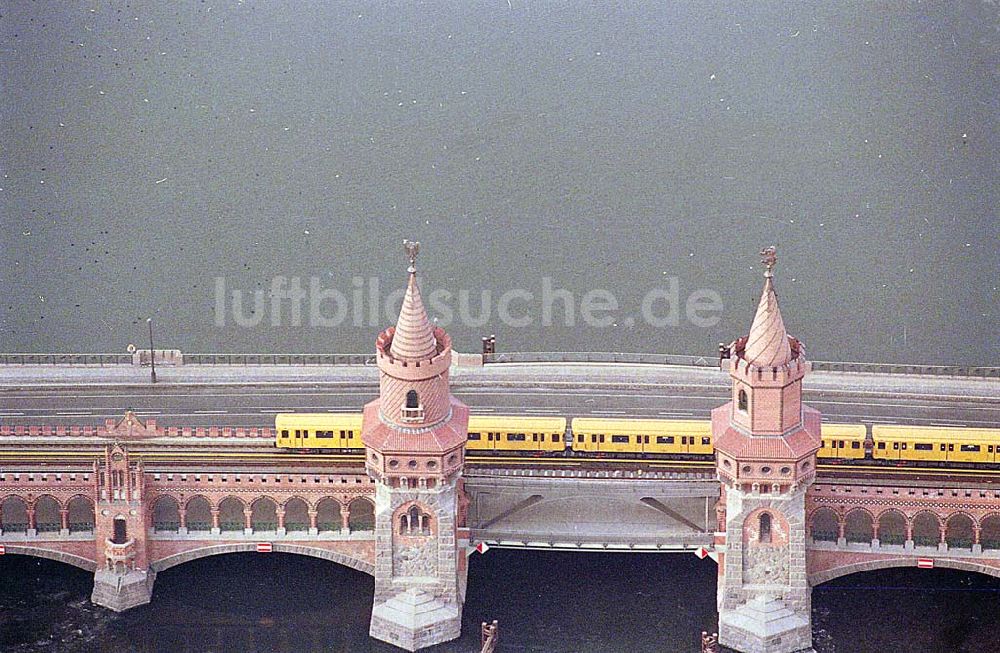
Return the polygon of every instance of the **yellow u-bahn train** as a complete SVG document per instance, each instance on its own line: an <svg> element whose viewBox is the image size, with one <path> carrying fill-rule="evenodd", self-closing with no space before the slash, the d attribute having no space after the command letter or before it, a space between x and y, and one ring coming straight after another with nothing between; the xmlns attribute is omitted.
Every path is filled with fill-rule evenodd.
<svg viewBox="0 0 1000 653"><path fill-rule="evenodd" d="M498 415L472 415L469 421L468 450L477 452L512 453L548 455L582 453L610 456L637 455L641 456L710 458L713 454L711 423L707 420L679 420L575 417L569 422L565 417ZM856 424L823 423L822 428L822 446L817 455L823 459L985 463L1000 463L1000 429L890 425L874 425L869 436L866 425ZM283 413L275 416L276 447L300 450L321 450L356 451L363 448L361 437L362 413Z"/></svg>

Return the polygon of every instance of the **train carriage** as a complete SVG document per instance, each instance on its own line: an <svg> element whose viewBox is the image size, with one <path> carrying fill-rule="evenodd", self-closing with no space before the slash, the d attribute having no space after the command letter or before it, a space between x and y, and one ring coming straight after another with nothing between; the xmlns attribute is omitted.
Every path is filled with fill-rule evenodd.
<svg viewBox="0 0 1000 653"><path fill-rule="evenodd" d="M864 425L856 424L845 424L823 423L821 427L822 445L817 454L819 458L854 459L865 459L865 442L867 430Z"/></svg>
<svg viewBox="0 0 1000 653"><path fill-rule="evenodd" d="M711 423L706 420L615 419L593 418L573 418L572 423L573 438L572 450L582 452L680 454L696 454L711 455L713 451L711 437Z"/></svg>
<svg viewBox="0 0 1000 653"><path fill-rule="evenodd" d="M567 420L562 417L533 417L493 415L472 415L469 420L467 450L534 451L554 452L564 450Z"/></svg>
<svg viewBox="0 0 1000 653"><path fill-rule="evenodd" d="M361 439L362 413L282 413L275 416L276 446L280 448L307 449L331 449L356 450L364 448Z"/></svg>
<svg viewBox="0 0 1000 653"><path fill-rule="evenodd" d="M888 460L987 463L994 463L1000 460L1000 429L957 427L931 427L900 425L873 425L872 430L874 448L872 456L876 459Z"/></svg>

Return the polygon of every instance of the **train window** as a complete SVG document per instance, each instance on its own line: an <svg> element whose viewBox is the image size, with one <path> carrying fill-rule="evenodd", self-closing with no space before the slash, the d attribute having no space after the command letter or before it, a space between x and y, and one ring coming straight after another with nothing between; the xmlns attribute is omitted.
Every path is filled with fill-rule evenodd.
<svg viewBox="0 0 1000 653"><path fill-rule="evenodd" d="M949 452L954 451L954 444L949 444L948 446L948 450Z"/></svg>
<svg viewBox="0 0 1000 653"><path fill-rule="evenodd" d="M595 434L591 434L591 443L596 443L597 441L597 435Z"/></svg>
<svg viewBox="0 0 1000 653"><path fill-rule="evenodd" d="M994 453L994 449L993 445L989 445L988 448L988 453Z"/></svg>
<svg viewBox="0 0 1000 653"><path fill-rule="evenodd" d="M851 448L854 449L859 449L861 445L861 443L857 441L852 441L851 444Z"/></svg>
<svg viewBox="0 0 1000 653"><path fill-rule="evenodd" d="M347 437L347 431L345 430L341 430L340 433L340 438L342 438L342 439Z"/></svg>
<svg viewBox="0 0 1000 653"><path fill-rule="evenodd" d="M905 442L903 442L901 446L902 451L907 449L907 443Z"/></svg>
<svg viewBox="0 0 1000 653"><path fill-rule="evenodd" d="M878 444L877 442L877 448L880 450L885 450L886 446L884 445L887 443L883 442L879 442Z"/></svg>
<svg viewBox="0 0 1000 653"><path fill-rule="evenodd" d="M702 445L711 445L711 438L707 436L703 436L702 439Z"/></svg>
<svg viewBox="0 0 1000 653"><path fill-rule="evenodd" d="M532 440L533 442L537 442L538 440L538 434L536 433L532 433Z"/></svg>
<svg viewBox="0 0 1000 653"><path fill-rule="evenodd" d="M471 440L475 440L477 441L481 439L481 434L478 432L471 432L469 433L468 434L468 439Z"/></svg>
<svg viewBox="0 0 1000 653"><path fill-rule="evenodd" d="M975 445L961 444L960 447L960 451L965 452L980 452L980 445Z"/></svg>
<svg viewBox="0 0 1000 653"><path fill-rule="evenodd" d="M946 447L944 443L940 444L940 451L946 451Z"/></svg>
<svg viewBox="0 0 1000 653"><path fill-rule="evenodd" d="M629 443L629 437L624 435L612 435L611 438L612 443L625 444Z"/></svg>
<svg viewBox="0 0 1000 653"><path fill-rule="evenodd" d="M838 443L838 447L841 448L845 448L845 441L839 441Z"/></svg>
<svg viewBox="0 0 1000 653"><path fill-rule="evenodd" d="M674 444L674 436L657 436L656 441L657 444Z"/></svg>
<svg viewBox="0 0 1000 653"><path fill-rule="evenodd" d="M584 440L584 435L582 434L577 434L576 437L576 441L579 442L583 442Z"/></svg>
<svg viewBox="0 0 1000 653"><path fill-rule="evenodd" d="M554 432L551 436L551 441L554 443L559 441L559 434L555 433Z"/></svg>
<svg viewBox="0 0 1000 653"><path fill-rule="evenodd" d="M899 444L898 442L894 442L893 445L893 449L895 450L899 450Z"/></svg>
<svg viewBox="0 0 1000 653"><path fill-rule="evenodd" d="M515 441L522 442L526 440L526 435L523 433L508 433L508 441Z"/></svg>
<svg viewBox="0 0 1000 653"><path fill-rule="evenodd" d="M914 449L920 451L933 451L933 445L928 443L914 443Z"/></svg>
<svg viewBox="0 0 1000 653"><path fill-rule="evenodd" d="M288 430L282 430L281 433L281 437L283 438L287 438L289 437L289 433Z"/></svg>
<svg viewBox="0 0 1000 653"><path fill-rule="evenodd" d="M599 441L602 443L606 442L605 441L605 435L603 434L599 434Z"/></svg>
<svg viewBox="0 0 1000 653"><path fill-rule="evenodd" d="M649 436L647 435L645 436L643 436L643 440L644 444L649 444Z"/></svg>
<svg viewBox="0 0 1000 653"><path fill-rule="evenodd" d="M297 438L302 436L302 434L301 430L297 430L299 429L295 430L295 437L297 437Z"/></svg>
<svg viewBox="0 0 1000 653"><path fill-rule="evenodd" d="M316 431L316 438L330 438L334 437L334 431Z"/></svg>

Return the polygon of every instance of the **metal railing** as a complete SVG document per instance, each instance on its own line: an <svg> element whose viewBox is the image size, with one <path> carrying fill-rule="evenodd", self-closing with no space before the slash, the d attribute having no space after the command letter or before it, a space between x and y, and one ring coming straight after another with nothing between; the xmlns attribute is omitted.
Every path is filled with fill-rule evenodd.
<svg viewBox="0 0 1000 653"><path fill-rule="evenodd" d="M194 354L184 354L184 365L294 365L307 366L356 365L369 366L377 364L375 354L247 354L198 353Z"/></svg>
<svg viewBox="0 0 1000 653"><path fill-rule="evenodd" d="M669 354L625 352L500 352L483 355L484 363L494 364L511 363L604 363L637 364L717 368L719 363L718 354L698 356ZM376 364L375 354L262 354L193 353L183 355L184 365L252 366L271 365L300 366L372 366ZM815 371L849 372L888 375L954 376L984 378L1000 378L1000 366L940 365L822 361L811 361ZM36 365L103 366L133 365L133 356L126 353L0 353L0 366Z"/></svg>
<svg viewBox="0 0 1000 653"><path fill-rule="evenodd" d="M503 352L484 355L484 363L610 363L688 366L710 368L719 368L719 356L697 356L617 352ZM988 378L1000 378L1000 367L987 366L937 365L822 361L812 361L813 370L820 371L851 372L890 375L901 374L943 376L958 376Z"/></svg>
<svg viewBox="0 0 1000 653"><path fill-rule="evenodd" d="M132 354L122 353L17 353L0 353L0 365L64 365L87 366L105 366L132 365Z"/></svg>

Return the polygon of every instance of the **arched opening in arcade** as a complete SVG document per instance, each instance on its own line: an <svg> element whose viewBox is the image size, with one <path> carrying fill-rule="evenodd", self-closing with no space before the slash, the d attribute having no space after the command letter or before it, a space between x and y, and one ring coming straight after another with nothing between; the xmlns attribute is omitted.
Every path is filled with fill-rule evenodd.
<svg viewBox="0 0 1000 653"><path fill-rule="evenodd" d="M986 517L981 521L980 536L980 542L984 550L996 550L1000 549L1000 515L993 514Z"/></svg>
<svg viewBox="0 0 1000 653"><path fill-rule="evenodd" d="M219 527L222 532L232 532L243 531L246 527L246 521L244 511L244 505L240 500L233 497L227 497L220 502L219 507Z"/></svg>
<svg viewBox="0 0 1000 653"><path fill-rule="evenodd" d="M285 512L284 519L284 525L286 532L291 533L307 532L310 526L308 511L308 506L305 501L300 498L292 498L285 503L284 508Z"/></svg>
<svg viewBox="0 0 1000 653"><path fill-rule="evenodd" d="M748 410L748 397L746 392L744 389L740 389L738 395L738 410L745 412Z"/></svg>
<svg viewBox="0 0 1000 653"><path fill-rule="evenodd" d="M68 510L68 526L70 533L80 533L93 532L95 521L95 510L93 501L89 498L84 496L75 496L70 499L67 506Z"/></svg>
<svg viewBox="0 0 1000 653"><path fill-rule="evenodd" d="M836 542L839 536L839 518L835 511L826 507L821 507L814 512L810 524L810 532L813 540L819 542Z"/></svg>
<svg viewBox="0 0 1000 653"><path fill-rule="evenodd" d="M189 533L202 532L209 532L212 527L212 522L211 505L207 498L200 496L195 496L188 500L185 507L184 523Z"/></svg>
<svg viewBox="0 0 1000 653"><path fill-rule="evenodd" d="M317 528L320 533L327 532L339 532L342 528L341 505L336 499L328 498L323 498L317 505L317 514L316 518Z"/></svg>
<svg viewBox="0 0 1000 653"><path fill-rule="evenodd" d="M846 513L844 524L844 537L847 542L856 543L870 543L874 538L874 527L872 517L866 510L856 509Z"/></svg>
<svg viewBox="0 0 1000 653"><path fill-rule="evenodd" d="M53 497L48 495L44 495L37 498L34 503L35 515L35 524L36 532L41 533L48 533L59 532L62 526L61 511L61 507L58 501Z"/></svg>
<svg viewBox="0 0 1000 653"><path fill-rule="evenodd" d="M962 513L958 513L949 517L946 523L946 542L949 549L964 549L971 550L975 540L974 529L974 523L971 517Z"/></svg>
<svg viewBox="0 0 1000 653"><path fill-rule="evenodd" d="M26 502L22 498L15 496L9 496L4 499L0 506L0 530L5 533L23 533L27 532L29 525L27 506Z"/></svg>
<svg viewBox="0 0 1000 653"><path fill-rule="evenodd" d="M349 520L348 524L351 532L364 531L373 531L375 526L374 505L369 499L362 497L358 497L351 501L349 505Z"/></svg>
<svg viewBox="0 0 1000 653"><path fill-rule="evenodd" d="M178 501L171 496L163 495L156 499L153 505L152 512L152 525L154 532L178 532L181 523Z"/></svg>
<svg viewBox="0 0 1000 653"><path fill-rule="evenodd" d="M912 539L915 546L937 546L941 540L941 535L940 522L938 518L935 514L928 512L921 512L914 517L912 524Z"/></svg>
<svg viewBox="0 0 1000 653"><path fill-rule="evenodd" d="M276 531L278 527L277 520L277 507L275 501L269 498L265 497L255 500L251 506L251 528L256 532L271 532Z"/></svg>
<svg viewBox="0 0 1000 653"><path fill-rule="evenodd" d="M907 521L905 515L899 511L890 509L880 514L878 520L878 530L877 537L881 545L904 545L906 538Z"/></svg>

